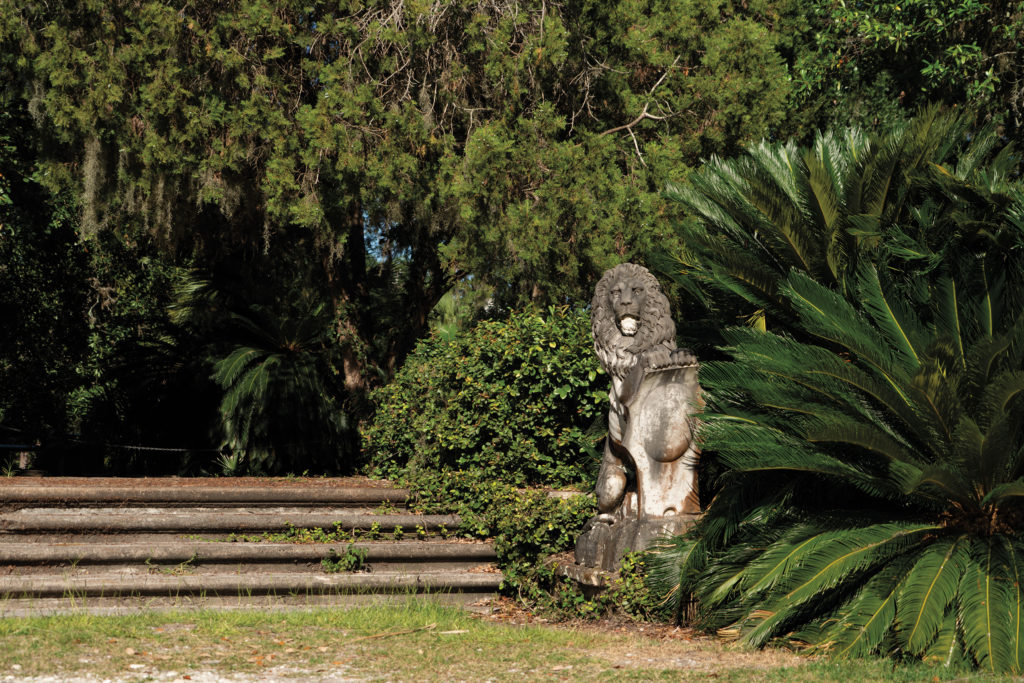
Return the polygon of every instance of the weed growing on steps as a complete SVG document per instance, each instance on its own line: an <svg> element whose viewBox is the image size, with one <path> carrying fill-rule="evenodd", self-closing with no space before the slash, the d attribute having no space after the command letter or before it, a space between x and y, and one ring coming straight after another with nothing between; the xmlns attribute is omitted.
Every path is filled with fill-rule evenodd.
<svg viewBox="0 0 1024 683"><path fill-rule="evenodd" d="M153 562L151 558L146 558L144 562L150 573L155 573L178 576L193 572L197 568L199 559L199 554L195 551L191 557L176 565L167 567L161 566Z"/></svg>
<svg viewBox="0 0 1024 683"><path fill-rule="evenodd" d="M18 468L18 456L11 455L6 458L0 470L0 474L7 478L11 478L16 475Z"/></svg>
<svg viewBox="0 0 1024 683"><path fill-rule="evenodd" d="M275 532L264 532L260 534L231 534L226 538L227 542L257 543L262 542L291 543L302 544L354 542L361 539L371 541L381 539L382 532L379 522L373 522L368 530L361 530L357 528L347 529L343 528L340 522L336 522L332 528L303 528L288 524L286 530ZM402 526L395 526L390 535L396 540L400 540L404 534ZM427 530L419 524L416 528L417 539L427 539Z"/></svg>
<svg viewBox="0 0 1024 683"><path fill-rule="evenodd" d="M328 556L322 559L321 564L325 572L330 573L347 573L361 571L364 567L367 554L367 550L355 546L351 544L346 547L345 553L339 555L335 549L330 550Z"/></svg>
<svg viewBox="0 0 1024 683"><path fill-rule="evenodd" d="M339 521L331 529L323 528L308 528L296 527L289 522L285 530L276 532L264 532L260 534L230 534L227 539L230 542L264 542L287 543L334 543L352 541L356 540L358 533L357 529L348 530L344 529Z"/></svg>

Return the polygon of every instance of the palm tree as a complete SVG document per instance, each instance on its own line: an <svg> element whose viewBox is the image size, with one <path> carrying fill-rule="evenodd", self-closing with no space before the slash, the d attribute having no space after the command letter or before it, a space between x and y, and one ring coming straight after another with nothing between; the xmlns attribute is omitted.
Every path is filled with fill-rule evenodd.
<svg viewBox="0 0 1024 683"><path fill-rule="evenodd" d="M951 171L937 162L894 176L887 196L902 198L897 213L878 212L878 224L842 213L832 222L847 226L834 236L814 212L803 211L792 229L781 226L783 211L767 222L737 221L732 237L722 238L711 221L705 221L708 242L733 240L734 252L714 252L701 246L703 284L738 294L751 306L767 303L780 313L771 332L739 327L726 331L728 361L706 363L700 376L710 398L702 432L708 453L723 470L719 488L693 538L668 542L655 560L650 582L678 605L689 591L698 598L700 624L757 646L779 639L843 657L883 652L950 663L963 660L992 671L1024 671L1024 506L1024 301L1024 196L1007 178L1008 154L981 161L969 156ZM771 275L756 286L736 276L745 258ZM703 186L708 204L723 205L736 193L727 183L723 189ZM806 234L791 250L765 235ZM807 258L783 261L780 256L799 251ZM853 249L830 251L831 245L846 241ZM783 149L762 147L779 159Z"/></svg>
<svg viewBox="0 0 1024 683"><path fill-rule="evenodd" d="M214 286L210 281L193 275L180 285L171 318L206 337L213 371L211 377L223 392L220 405L222 443L230 455L224 459L234 473L279 473L304 470L337 471L351 465L351 426L338 399L342 391L330 380L339 374L335 361L337 344L331 342L332 320L324 305L308 301L302 296L284 298L287 303L246 301Z"/></svg>

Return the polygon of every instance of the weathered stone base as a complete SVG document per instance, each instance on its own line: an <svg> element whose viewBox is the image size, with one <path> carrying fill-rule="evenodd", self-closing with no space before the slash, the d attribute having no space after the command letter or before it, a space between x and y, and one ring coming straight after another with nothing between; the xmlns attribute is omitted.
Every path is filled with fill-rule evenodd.
<svg viewBox="0 0 1024 683"><path fill-rule="evenodd" d="M561 576L573 580L586 598L592 599L605 592L612 583L619 575L615 572L610 572L600 569L582 566L572 562L567 554L553 561L551 566L557 576Z"/></svg>
<svg viewBox="0 0 1024 683"><path fill-rule="evenodd" d="M658 537L684 534L696 521L699 515L677 515L679 516L620 519L610 523L592 519L587 523L576 544L575 558L578 565L612 571L618 570L623 553L628 550L639 551L649 548Z"/></svg>

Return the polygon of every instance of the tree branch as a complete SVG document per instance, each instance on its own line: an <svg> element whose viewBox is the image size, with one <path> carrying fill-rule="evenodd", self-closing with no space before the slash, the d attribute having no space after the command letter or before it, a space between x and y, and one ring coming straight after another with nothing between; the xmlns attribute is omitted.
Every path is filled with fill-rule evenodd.
<svg viewBox="0 0 1024 683"><path fill-rule="evenodd" d="M603 136L624 130L628 130L632 136L632 128L645 119L658 120L663 120L668 117L662 116L657 116L649 113L650 100L644 106L640 114L633 120L626 124L609 129L599 134L599 136ZM648 92L649 99L661 84L662 84L670 72L676 65L681 57L677 55L673 62L665 71ZM634 137L634 143L636 143L635 136Z"/></svg>

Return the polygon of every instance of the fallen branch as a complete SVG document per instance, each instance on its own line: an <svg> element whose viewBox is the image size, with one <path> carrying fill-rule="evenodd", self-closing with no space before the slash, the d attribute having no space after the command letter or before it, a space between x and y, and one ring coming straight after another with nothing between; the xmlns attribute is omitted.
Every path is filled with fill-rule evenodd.
<svg viewBox="0 0 1024 683"><path fill-rule="evenodd" d="M348 641L349 643L363 640L374 639L409 634L421 631L426 631L435 629L437 625L435 622L422 627L412 629L397 631L384 632L376 634L354 638Z"/></svg>

